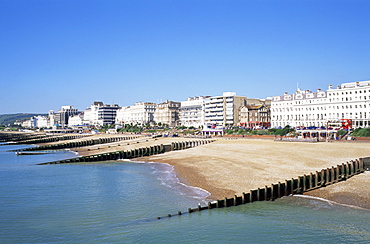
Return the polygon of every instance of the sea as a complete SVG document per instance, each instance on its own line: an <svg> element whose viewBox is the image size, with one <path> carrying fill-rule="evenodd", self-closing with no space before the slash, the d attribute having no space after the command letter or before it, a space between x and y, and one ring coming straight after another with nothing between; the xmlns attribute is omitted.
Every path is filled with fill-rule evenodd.
<svg viewBox="0 0 370 244"><path fill-rule="evenodd" d="M240 206L208 210L158 219L179 211L186 212L188 208L196 208L198 204L206 205L206 198L210 195L207 191L182 184L177 177L172 166L153 162L142 162L120 161L89 163L50 165L36 165L40 163L74 157L74 153L70 151L54 151L47 154L18 156L9 150L19 149L30 146L14 145L0 145L0 243L370 243L370 211L352 206L343 206L323 199L288 196L274 201L256 202Z"/></svg>

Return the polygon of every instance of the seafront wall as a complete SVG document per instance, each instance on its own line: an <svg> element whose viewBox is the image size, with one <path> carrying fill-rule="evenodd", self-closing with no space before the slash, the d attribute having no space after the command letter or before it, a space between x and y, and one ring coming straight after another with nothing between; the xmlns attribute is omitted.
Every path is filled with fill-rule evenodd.
<svg viewBox="0 0 370 244"><path fill-rule="evenodd" d="M302 194L306 192L343 181L357 174L363 173L365 170L370 168L370 157L365 158L361 158L335 166L318 171L295 178L285 180L284 182L280 182L246 192L243 192L241 196L236 195L231 198L226 198L210 202L205 206L198 205L198 208L189 208L187 213L198 212L204 210L216 208L221 208L250 203L257 201L267 201L272 200L286 196L297 194ZM156 217L159 219L166 217L170 217L185 214L178 211L175 215L169 214L163 217Z"/></svg>
<svg viewBox="0 0 370 244"><path fill-rule="evenodd" d="M216 141L211 139L205 140L197 140L187 141L173 142L170 144L163 144L144 147L128 150L121 151L117 151L105 153L79 157L68 159L55 161L44 163L38 165L53 164L73 163L90 162L107 161L112 160L129 159L141 157L154 155L176 150L182 150L198 146L207 144Z"/></svg>

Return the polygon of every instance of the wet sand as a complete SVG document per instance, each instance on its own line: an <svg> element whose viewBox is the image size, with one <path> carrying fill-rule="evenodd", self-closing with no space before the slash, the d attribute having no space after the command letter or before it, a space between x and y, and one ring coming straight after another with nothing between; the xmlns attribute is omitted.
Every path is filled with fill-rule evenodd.
<svg viewBox="0 0 370 244"><path fill-rule="evenodd" d="M305 174L340 164L357 158L370 156L370 143L344 143L339 142L325 143L289 142L277 142L270 140L246 139L222 140L209 144L181 151L175 151L138 159L149 161L167 163L174 166L181 181L189 185L202 188L212 193L209 200L220 199L237 195L250 190L260 188ZM352 177L346 181L322 188L305 194L324 198L341 203L350 204L370 209L370 174L366 173Z"/></svg>
<svg viewBox="0 0 370 244"><path fill-rule="evenodd" d="M368 209L370 209L370 192L369 188L370 184L370 171L366 171L365 173L357 175L348 179L326 187L321 188L305 193L307 195L318 197L330 200L339 203L348 205L352 205Z"/></svg>

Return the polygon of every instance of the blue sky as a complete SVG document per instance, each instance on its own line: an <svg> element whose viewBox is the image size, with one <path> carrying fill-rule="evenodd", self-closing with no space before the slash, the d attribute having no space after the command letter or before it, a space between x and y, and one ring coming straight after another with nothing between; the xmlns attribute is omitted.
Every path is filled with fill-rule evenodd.
<svg viewBox="0 0 370 244"><path fill-rule="evenodd" d="M345 82L370 80L370 1L348 0L273 1L261 0L256 1L210 0L153 0L149 1L133 0L122 1L104 0L0 0L0 114L26 112L45 113L49 110L57 110L63 105L72 105L82 111L96 100L109 104L116 103L122 106L129 106L138 101L158 102L166 99L183 102L188 96L211 95L220 95L225 91L234 91L238 94L253 98L261 98L295 92L298 83L300 88L314 90L320 88L326 90L329 84L338 85Z"/></svg>

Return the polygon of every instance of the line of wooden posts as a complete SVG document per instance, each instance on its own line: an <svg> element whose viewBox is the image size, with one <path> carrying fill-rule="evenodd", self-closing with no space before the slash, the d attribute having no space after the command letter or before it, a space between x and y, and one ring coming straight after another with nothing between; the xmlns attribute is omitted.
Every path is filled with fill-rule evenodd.
<svg viewBox="0 0 370 244"><path fill-rule="evenodd" d="M7 133L1 133L0 131L0 142L7 142L11 141L14 142L27 140L36 139L41 139L47 137L47 135L46 134L24 133L11 133L5 132Z"/></svg>
<svg viewBox="0 0 370 244"><path fill-rule="evenodd" d="M88 156L84 156L68 159L55 161L44 163L38 165L53 164L73 163L86 162L93 162L124 159L129 159L159 154L175 150L181 150L194 147L201 145L207 144L212 142L215 140L202 140L195 140L187 141L173 142L170 144L163 144L144 147L129 150L119 151L110 152Z"/></svg>
<svg viewBox="0 0 370 244"><path fill-rule="evenodd" d="M87 140L76 141L68 142L57 144L47 145L41 146L22 149L13 151L29 151L48 150L54 150L68 148L73 148L89 146L93 145L109 143L122 141L125 140L132 140L138 138L136 135L136 137L132 136L125 136L121 137L113 137L99 138Z"/></svg>
<svg viewBox="0 0 370 244"><path fill-rule="evenodd" d="M295 194L301 194L305 192L329 185L345 180L355 175L365 171L364 159L360 158L353 161L347 162L337 166L321 170L316 172L290 179L267 186L253 190L246 193L244 191L240 197L236 195L231 198L226 198L210 202L205 206L198 205L198 208L189 208L187 213L197 212L208 209L229 207L250 203L257 201L267 201ZM166 217L178 216L185 213L179 212L173 215L169 214L163 217L156 217L159 219Z"/></svg>
<svg viewBox="0 0 370 244"><path fill-rule="evenodd" d="M32 144L43 143L54 142L64 140L71 140L89 136L92 136L90 135L86 135L83 134L79 135L65 135L59 136L61 135L55 136L45 136L40 138L32 139L21 140L11 143L14 144Z"/></svg>

